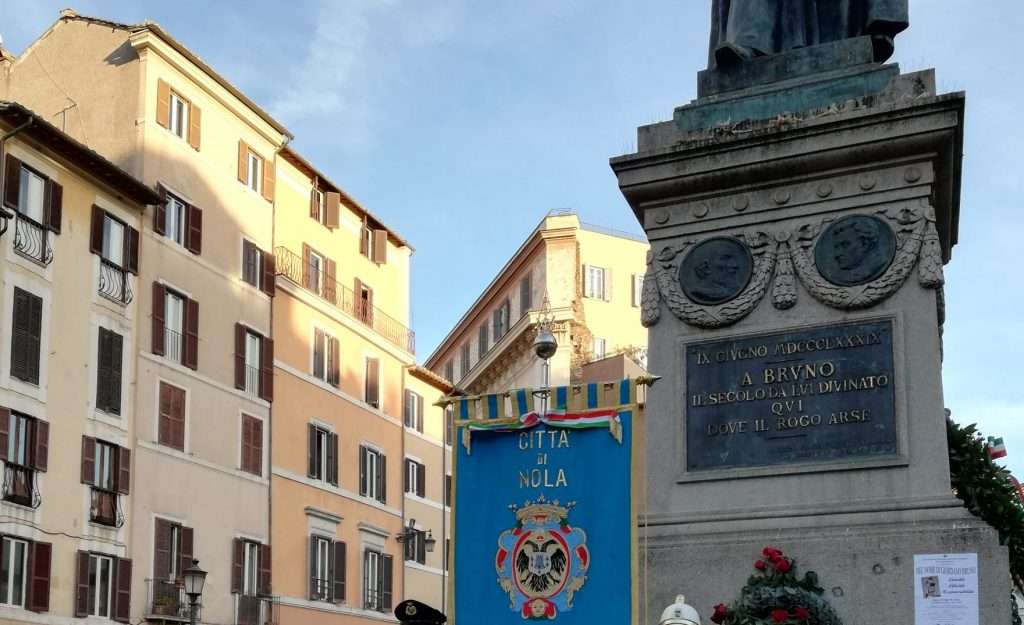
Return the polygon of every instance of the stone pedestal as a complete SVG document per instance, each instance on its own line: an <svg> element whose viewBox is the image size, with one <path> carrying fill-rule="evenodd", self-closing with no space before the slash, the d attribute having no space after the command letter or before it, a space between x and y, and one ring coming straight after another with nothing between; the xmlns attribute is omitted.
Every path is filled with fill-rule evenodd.
<svg viewBox="0 0 1024 625"><path fill-rule="evenodd" d="M649 392L647 439L647 612L655 616L682 591L707 619L713 605L735 599L763 545L779 547L818 574L829 599L846 624L914 623L913 555L977 551L980 565L981 623L1009 623L1009 578L1006 552L991 528L968 513L950 491L941 371L942 269L957 239L964 101L963 93L936 95L932 71L901 75L897 67L851 62L770 82L702 76L702 90L715 92L675 111L674 120L639 128L638 153L611 159L622 190L652 243L641 313L650 330L649 367L666 380ZM774 72L785 63L764 61Z"/></svg>

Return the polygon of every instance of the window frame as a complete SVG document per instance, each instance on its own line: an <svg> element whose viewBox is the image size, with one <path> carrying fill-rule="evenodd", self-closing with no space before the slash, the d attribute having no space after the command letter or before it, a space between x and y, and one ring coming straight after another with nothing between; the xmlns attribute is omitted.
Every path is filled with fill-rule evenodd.
<svg viewBox="0 0 1024 625"><path fill-rule="evenodd" d="M327 482L328 467L327 464L328 452L328 448L332 432L328 429L318 424L313 423L316 440L316 446L314 451L316 462L316 470L311 479Z"/></svg>
<svg viewBox="0 0 1024 625"><path fill-rule="evenodd" d="M164 209L165 213L163 226L164 232L164 237L184 248L186 244L188 221L189 203L185 202L182 198L172 192L165 189L165 198ZM172 224L172 215L176 215ZM172 225L177 227L172 229Z"/></svg>
<svg viewBox="0 0 1024 625"><path fill-rule="evenodd" d="M97 332L96 394L94 407L105 414L120 418L124 409L123 399L125 366L125 336L119 332L100 325ZM113 368L110 373L107 403L101 401L100 392L104 341L105 333L108 337L106 343L109 347L115 339L120 339L121 345L121 358L117 366L118 373L116 386L113 381ZM117 396L114 400L115 391Z"/></svg>
<svg viewBox="0 0 1024 625"><path fill-rule="evenodd" d="M185 333L188 297L164 284L164 355L169 361L184 365L185 358L186 340ZM172 306L177 302L177 327L172 326Z"/></svg>
<svg viewBox="0 0 1024 625"><path fill-rule="evenodd" d="M263 289L264 261L265 252L257 245L248 239L243 237L242 242L242 257L241 261L243 282L257 289ZM252 270L252 280L250 280L249 271L250 267Z"/></svg>
<svg viewBox="0 0 1024 625"><path fill-rule="evenodd" d="M420 406L423 400L422 396L410 389L406 389L403 423L404 427L422 433L424 425L423 420L423 416L420 412Z"/></svg>
<svg viewBox="0 0 1024 625"><path fill-rule="evenodd" d="M247 146L246 164L247 174L246 187L262 196L263 192L263 185L264 169L266 165L265 161L263 157Z"/></svg>
<svg viewBox="0 0 1024 625"><path fill-rule="evenodd" d="M425 465L412 458L405 458L404 477L404 494L418 496L419 488L419 477L421 468L425 471Z"/></svg>
<svg viewBox="0 0 1024 625"><path fill-rule="evenodd" d="M31 549L31 541L17 536L4 535L0 540L0 558L4 558L0 563L0 569L7 568L7 578L0 581L6 591L0 598L0 606L25 608L28 597L28 589L31 582L29 575L29 553ZM20 596L16 601L12 597L15 591L14 582L16 578L18 565L20 568L20 575L21 579ZM15 565L16 551L15 545L20 545L22 550L19 564ZM2 554L4 550L9 551L5 559Z"/></svg>
<svg viewBox="0 0 1024 625"><path fill-rule="evenodd" d="M377 550L368 548L364 550L364 570L363 578L366 582L366 587L364 590L364 609L376 611L383 611L383 592L382 583L383 553Z"/></svg>
<svg viewBox="0 0 1024 625"><path fill-rule="evenodd" d="M186 447L188 423L188 397L189 393L188 389L163 379L157 379L157 424L157 434L156 438L157 444L181 451L185 451ZM180 392L182 409L181 410L181 444L179 447L174 440L166 441L161 439L161 424L164 419L169 419L162 411L160 406L162 394L162 390L164 386L174 390L169 392Z"/></svg>
<svg viewBox="0 0 1024 625"><path fill-rule="evenodd" d="M317 577L310 580L311 587L311 595L314 601L333 602L332 591L333 579L331 573L331 559L334 541L327 537L316 534L311 534L311 539L316 541L315 551L317 560L311 568L315 568Z"/></svg>
<svg viewBox="0 0 1024 625"><path fill-rule="evenodd" d="M607 300L607 268L594 265L587 265L586 288L585 297L601 300ZM595 288L596 283L595 278L599 278L600 285L600 289Z"/></svg>
<svg viewBox="0 0 1024 625"><path fill-rule="evenodd" d="M361 496L380 502L384 492L378 492L378 476L381 472L381 467L384 456L382 452L374 447L368 445L364 445L365 452L364 457L365 492L360 493Z"/></svg>
<svg viewBox="0 0 1024 625"><path fill-rule="evenodd" d="M170 88L169 90L168 130L174 135L187 142L188 138L191 113L191 102ZM180 110L177 110L175 105L176 101L180 106Z"/></svg>
<svg viewBox="0 0 1024 625"><path fill-rule="evenodd" d="M250 395L259 396L263 343L263 336L250 328L245 327L245 339L244 343L245 349L244 359L245 373L244 379L245 385L243 392Z"/></svg>
<svg viewBox="0 0 1024 625"><path fill-rule="evenodd" d="M607 340L601 337L593 336L591 338L591 345L592 359L597 360L604 359L607 355Z"/></svg>
<svg viewBox="0 0 1024 625"><path fill-rule="evenodd" d="M46 219L47 205L46 185L50 178L41 172L23 162L20 162L19 183L19 190L17 211L20 217L28 220L38 226L43 227ZM38 218L27 210L28 186L25 177L41 179L42 185L42 192L40 196L39 214Z"/></svg>
<svg viewBox="0 0 1024 625"><path fill-rule="evenodd" d="M105 554L89 553L89 576L88 583L89 591L87 615L103 618L112 618L113 609L114 573L114 568L116 564L116 558ZM106 562L106 613L99 613L101 594L100 569L103 562Z"/></svg>

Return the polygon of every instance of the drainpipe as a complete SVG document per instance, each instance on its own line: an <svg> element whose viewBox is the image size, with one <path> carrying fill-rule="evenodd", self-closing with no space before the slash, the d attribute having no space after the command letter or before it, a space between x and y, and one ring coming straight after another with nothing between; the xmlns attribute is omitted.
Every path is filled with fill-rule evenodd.
<svg viewBox="0 0 1024 625"><path fill-rule="evenodd" d="M4 175L6 164L6 154L5 145L8 140L26 129L33 124L34 118L30 116L26 122L15 128L0 136L0 222L0 237L8 230L9 220L13 215L8 213L1 203L4 196L4 185L7 177Z"/></svg>

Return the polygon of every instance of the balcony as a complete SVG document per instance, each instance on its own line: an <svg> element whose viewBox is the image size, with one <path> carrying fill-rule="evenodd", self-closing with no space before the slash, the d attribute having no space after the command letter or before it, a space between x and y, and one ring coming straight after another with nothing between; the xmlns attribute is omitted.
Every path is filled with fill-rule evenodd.
<svg viewBox="0 0 1024 625"><path fill-rule="evenodd" d="M174 581L146 579L147 597L145 619L151 621L190 622L190 608L188 598L184 592L184 588ZM201 603L196 609L197 622L201 620Z"/></svg>
<svg viewBox="0 0 1024 625"><path fill-rule="evenodd" d="M259 396L259 387L260 369L257 367L249 365L245 365L244 368L245 386L244 390L248 394L255 396Z"/></svg>
<svg viewBox="0 0 1024 625"><path fill-rule="evenodd" d="M234 625L276 625L277 621L274 611L274 602L272 598L242 594L235 594L234 599L234 606L235 612Z"/></svg>
<svg viewBox="0 0 1024 625"><path fill-rule="evenodd" d="M359 300L351 289L335 280L327 280L319 269L305 266L302 257L283 247L275 249L276 272L315 294L371 328L397 347L410 353L415 354L415 335L413 331L378 308ZM309 276L319 276L314 280L308 280Z"/></svg>
<svg viewBox="0 0 1024 625"><path fill-rule="evenodd" d="M169 327L164 327L164 354L167 359L179 364L183 364L183 353L184 343L182 333L174 330Z"/></svg>
<svg viewBox="0 0 1024 625"><path fill-rule="evenodd" d="M12 463L5 463L2 490L2 498L7 501L37 509L41 503L41 496L36 485L36 470Z"/></svg>
<svg viewBox="0 0 1024 625"><path fill-rule="evenodd" d="M91 490L90 511L90 520L93 522L113 527L119 528L123 526L125 522L125 517L120 507L120 503L118 493L93 487Z"/></svg>
<svg viewBox="0 0 1024 625"><path fill-rule="evenodd" d="M40 265L45 266L51 264L53 257L53 252L48 239L49 231L41 224L18 211L15 215L14 249L16 253Z"/></svg>
<svg viewBox="0 0 1024 625"><path fill-rule="evenodd" d="M99 294L106 298L119 304L126 305L132 301L133 295L130 285L129 273L124 269L105 259L101 259L98 287Z"/></svg>

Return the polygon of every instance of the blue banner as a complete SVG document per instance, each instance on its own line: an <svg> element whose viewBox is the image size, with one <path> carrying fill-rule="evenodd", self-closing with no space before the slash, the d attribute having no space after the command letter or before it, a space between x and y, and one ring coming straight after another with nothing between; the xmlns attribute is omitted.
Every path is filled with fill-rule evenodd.
<svg viewBox="0 0 1024 625"><path fill-rule="evenodd" d="M570 625L629 625L633 623L634 509L632 496L633 422L635 406L621 407L611 411L618 419L581 413L575 424L563 414L564 423L538 421L531 427L506 431L470 430L460 423L461 444L456 444L454 528L453 543L453 625L521 625L536 621ZM580 426L588 420L603 426Z"/></svg>

